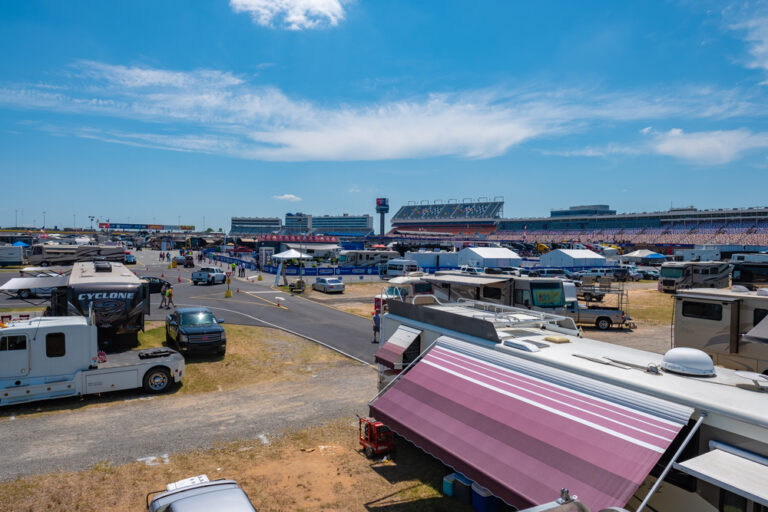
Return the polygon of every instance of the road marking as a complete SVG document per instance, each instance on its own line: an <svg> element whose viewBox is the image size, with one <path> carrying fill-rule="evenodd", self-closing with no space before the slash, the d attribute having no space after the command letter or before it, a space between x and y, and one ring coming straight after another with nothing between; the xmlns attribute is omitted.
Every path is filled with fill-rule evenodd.
<svg viewBox="0 0 768 512"><path fill-rule="evenodd" d="M359 362L364 365L374 368L376 368L376 366L344 351L319 340L275 324L266 321L245 313L225 308L211 306L207 306L211 309L217 309L241 315L266 325L314 342L354 360ZM196 306L191 304L179 304L179 306Z"/></svg>
<svg viewBox="0 0 768 512"><path fill-rule="evenodd" d="M252 294L272 294L285 293L279 290L270 290L268 291L248 291L245 293Z"/></svg>
<svg viewBox="0 0 768 512"><path fill-rule="evenodd" d="M285 307L280 304L276 302L273 302L269 300L262 297L260 297L256 295L252 295L251 292L244 292L245 294L250 296L254 298L265 302L277 307L280 307L286 309Z"/></svg>

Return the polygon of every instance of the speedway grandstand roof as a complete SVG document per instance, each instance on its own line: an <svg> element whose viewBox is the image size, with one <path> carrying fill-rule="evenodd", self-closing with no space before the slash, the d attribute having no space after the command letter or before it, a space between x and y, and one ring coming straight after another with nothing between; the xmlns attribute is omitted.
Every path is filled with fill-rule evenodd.
<svg viewBox="0 0 768 512"><path fill-rule="evenodd" d="M391 220L392 227L404 226L425 223L441 223L494 222L502 217L504 201L500 196L491 200L484 198L473 200L464 199L461 203L456 200L449 200L445 202L438 200L431 203L425 200L418 203L412 202L400 207Z"/></svg>

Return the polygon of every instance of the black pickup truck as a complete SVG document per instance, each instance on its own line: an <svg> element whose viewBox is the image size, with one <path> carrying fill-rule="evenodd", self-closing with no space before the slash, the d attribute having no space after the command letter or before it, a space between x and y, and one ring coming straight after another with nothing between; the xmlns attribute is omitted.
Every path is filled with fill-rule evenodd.
<svg viewBox="0 0 768 512"><path fill-rule="evenodd" d="M177 309L166 317L166 343L170 346L176 347L181 354L206 353L213 353L223 356L226 351L226 333L221 324L223 319L217 319L209 309L204 307L187 307Z"/></svg>

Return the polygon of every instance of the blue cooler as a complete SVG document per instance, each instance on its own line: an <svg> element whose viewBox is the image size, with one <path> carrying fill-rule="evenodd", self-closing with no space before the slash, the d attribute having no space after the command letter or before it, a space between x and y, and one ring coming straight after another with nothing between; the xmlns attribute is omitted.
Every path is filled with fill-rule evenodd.
<svg viewBox="0 0 768 512"><path fill-rule="evenodd" d="M472 491L471 489L472 481L460 473L455 473L455 478L453 488L453 496L461 503L469 505L472 503Z"/></svg>
<svg viewBox="0 0 768 512"><path fill-rule="evenodd" d="M453 473L448 475L443 478L443 494L446 496L453 496L454 483L455 479L455 473Z"/></svg>
<svg viewBox="0 0 768 512"><path fill-rule="evenodd" d="M480 486L476 483L472 483L471 487L472 493L472 505L474 510L478 512L496 512L498 509L498 500L486 489Z"/></svg>

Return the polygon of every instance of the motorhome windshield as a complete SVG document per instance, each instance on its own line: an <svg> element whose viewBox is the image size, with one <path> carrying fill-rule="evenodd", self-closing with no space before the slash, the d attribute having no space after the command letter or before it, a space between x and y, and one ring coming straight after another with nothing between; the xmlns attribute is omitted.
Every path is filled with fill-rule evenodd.
<svg viewBox="0 0 768 512"><path fill-rule="evenodd" d="M670 278L679 278L683 276L683 268L667 267L662 267L661 271L660 273L661 277Z"/></svg>
<svg viewBox="0 0 768 512"><path fill-rule="evenodd" d="M420 283L414 283L413 288L415 294L427 294L432 293L432 287L431 283L424 283L418 282Z"/></svg>
<svg viewBox="0 0 768 512"><path fill-rule="evenodd" d="M561 283L534 283L531 284L534 305L538 307L548 307L550 308L563 307L565 303L564 298L563 288Z"/></svg>

